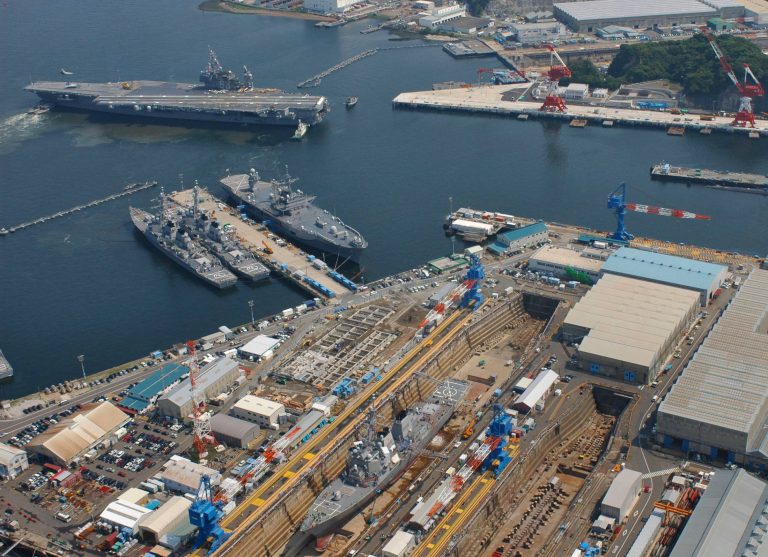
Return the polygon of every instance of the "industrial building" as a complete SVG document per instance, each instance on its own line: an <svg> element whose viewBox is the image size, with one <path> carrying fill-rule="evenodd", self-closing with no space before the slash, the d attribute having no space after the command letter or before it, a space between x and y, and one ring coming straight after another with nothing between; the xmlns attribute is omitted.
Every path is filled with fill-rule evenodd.
<svg viewBox="0 0 768 557"><path fill-rule="evenodd" d="M553 246L543 246L528 259L528 270L562 278L577 280L583 276L594 282L599 278L604 261L591 257L581 251Z"/></svg>
<svg viewBox="0 0 768 557"><path fill-rule="evenodd" d="M117 500L109 503L103 512L99 515L99 520L121 530L128 530L135 535L138 531L138 526L143 517L153 511L145 507L125 501Z"/></svg>
<svg viewBox="0 0 768 557"><path fill-rule="evenodd" d="M448 22L466 16L466 7L462 4L450 4L433 8L426 16L419 18L419 26L430 29L435 29Z"/></svg>
<svg viewBox="0 0 768 557"><path fill-rule="evenodd" d="M63 420L32 441L28 448L30 452L38 455L41 459L50 461L63 466L68 465L101 443L108 442L109 436L128 422L130 418L110 402L106 401L99 404L90 404L84 405L83 410L77 414Z"/></svg>
<svg viewBox="0 0 768 557"><path fill-rule="evenodd" d="M190 527L189 516L189 509L192 503L189 499L179 496L173 496L165 503L153 512L141 520L139 526L139 532L142 539L147 543L151 543L155 544L160 543L163 538L175 531L181 528L186 530Z"/></svg>
<svg viewBox="0 0 768 557"><path fill-rule="evenodd" d="M139 488L131 487L117 496L117 500L132 503L138 505L144 505L148 502L150 493L147 491Z"/></svg>
<svg viewBox="0 0 768 557"><path fill-rule="evenodd" d="M399 529L382 549L382 557L405 557L412 550L416 547L416 539L414 535Z"/></svg>
<svg viewBox="0 0 768 557"><path fill-rule="evenodd" d="M238 349L238 356L244 359L258 361L262 359L270 359L274 354L274 352L281 342L277 339L264 335L258 335Z"/></svg>
<svg viewBox="0 0 768 557"><path fill-rule="evenodd" d="M642 473L628 469L623 469L613 480L601 503L600 510L600 515L613 519L618 523L623 522L626 516L629 515L637 500L641 490L641 485Z"/></svg>
<svg viewBox="0 0 768 557"><path fill-rule="evenodd" d="M647 384L655 380L683 333L691 327L698 314L699 295L695 291L614 275L605 275L569 312L562 325L562 338L567 341L579 342L578 357L582 368L594 374L615 377L632 383Z"/></svg>
<svg viewBox="0 0 768 557"><path fill-rule="evenodd" d="M768 516L768 484L741 469L735 470L718 470L710 481L706 490L698 502L693 513L687 521L669 557L733 557L752 556L759 557L764 555L768 536L766 532L766 516Z"/></svg>
<svg viewBox="0 0 768 557"><path fill-rule="evenodd" d="M4 480L13 479L29 467L29 465L26 451L4 443L0 443L0 479Z"/></svg>
<svg viewBox="0 0 768 557"><path fill-rule="evenodd" d="M270 400L252 395L246 395L235 404L232 409L232 415L243 420L257 424L262 427L275 429L279 429L279 416L285 413L285 408L283 404Z"/></svg>
<svg viewBox="0 0 768 557"><path fill-rule="evenodd" d="M498 255L521 253L525 248L542 245L548 241L548 230L546 225L542 220L535 223L512 230L506 231L498 234L495 242L487 248L491 253Z"/></svg>
<svg viewBox="0 0 768 557"><path fill-rule="evenodd" d="M221 357L201 368L197 381L198 388L202 391L207 399L212 399L222 393L231 389L236 383L241 374L238 363L227 357ZM180 419L192 414L193 404L190 379L186 378L177 386L158 400L157 405L160 412L164 415Z"/></svg>
<svg viewBox="0 0 768 557"><path fill-rule="evenodd" d="M514 409L522 413L530 413L534 408L542 409L546 398L547 394L551 392L555 383L559 380L559 376L554 370L546 369L541 371L520 396L516 400L513 406Z"/></svg>
<svg viewBox="0 0 768 557"><path fill-rule="evenodd" d="M212 432L217 441L231 447L246 448L258 436L260 429L257 424L224 414L219 413L213 416L210 421Z"/></svg>
<svg viewBox="0 0 768 557"><path fill-rule="evenodd" d="M133 387L130 388L127 395L120 401L118 405L121 409L130 414L140 414L147 410L157 399L161 395L180 382L184 376L189 373L189 367L174 363L165 365L164 367L146 378Z"/></svg>
<svg viewBox="0 0 768 557"><path fill-rule="evenodd" d="M627 247L621 247L608 258L602 268L603 273L632 277L663 284L694 290L700 293L702 306L706 306L708 302L726 279L728 270L726 266L698 261L691 259Z"/></svg>
<svg viewBox="0 0 768 557"><path fill-rule="evenodd" d="M436 28L440 31L463 34L473 35L477 34L477 32L486 28L490 25L491 20L486 18L481 18L468 16L464 16L447 21L439 24Z"/></svg>
<svg viewBox="0 0 768 557"><path fill-rule="evenodd" d="M163 469L160 473L160 479L169 491L185 494L196 494L199 487L201 478L205 475L209 476L211 485L216 486L220 484L222 480L221 474L216 470L193 462L177 455L175 455L163 465Z"/></svg>
<svg viewBox="0 0 768 557"><path fill-rule="evenodd" d="M711 6L697 0L647 0L640 2L633 0L589 0L582 2L554 3L554 17L576 32L590 33L608 25L614 25L639 29L662 27L673 27L679 25L706 25L708 19L719 16L720 12Z"/></svg>
<svg viewBox="0 0 768 557"><path fill-rule="evenodd" d="M768 460L768 324L768 270L754 270L743 282L733 298L660 405L657 416L658 436L665 446L678 448L685 453L696 452L713 459L757 465L765 471Z"/></svg>
<svg viewBox="0 0 768 557"><path fill-rule="evenodd" d="M343 12L356 3L359 0L304 0L303 5L304 10L310 12L324 14L334 14Z"/></svg>
<svg viewBox="0 0 768 557"><path fill-rule="evenodd" d="M584 100L589 94L589 87L587 84L577 83L572 83L565 87L564 95L565 99L573 101Z"/></svg>
<svg viewBox="0 0 768 557"><path fill-rule="evenodd" d="M524 23L510 23L509 28L514 34L516 41L525 45L531 45L551 42L558 39L565 34L566 29L564 25L557 21L552 21L548 22Z"/></svg>

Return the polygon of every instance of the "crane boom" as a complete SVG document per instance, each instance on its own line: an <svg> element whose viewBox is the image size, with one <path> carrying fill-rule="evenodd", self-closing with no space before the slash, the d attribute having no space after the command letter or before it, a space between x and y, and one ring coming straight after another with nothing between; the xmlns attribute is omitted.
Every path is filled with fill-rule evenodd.
<svg viewBox="0 0 768 557"><path fill-rule="evenodd" d="M658 207L640 204L630 203L626 203L626 209L631 211L662 216L667 216L686 219L711 220L711 217L683 210Z"/></svg>
<svg viewBox="0 0 768 557"><path fill-rule="evenodd" d="M715 40L714 36L707 30L703 32L703 33L716 55L724 71L740 92L743 94L743 88L741 84L738 80L729 61Z"/></svg>

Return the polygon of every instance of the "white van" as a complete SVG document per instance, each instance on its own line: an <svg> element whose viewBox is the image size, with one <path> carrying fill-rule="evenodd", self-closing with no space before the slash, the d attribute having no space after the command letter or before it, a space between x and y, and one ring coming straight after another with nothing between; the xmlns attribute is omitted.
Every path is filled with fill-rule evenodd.
<svg viewBox="0 0 768 557"><path fill-rule="evenodd" d="M55 518L63 522L67 523L71 522L71 515L65 513L59 512L55 515Z"/></svg>

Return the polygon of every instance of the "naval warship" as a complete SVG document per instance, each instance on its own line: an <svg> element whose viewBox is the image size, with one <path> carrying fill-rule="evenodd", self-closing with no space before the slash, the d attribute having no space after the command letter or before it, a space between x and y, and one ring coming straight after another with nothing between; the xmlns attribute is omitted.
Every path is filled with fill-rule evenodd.
<svg viewBox="0 0 768 557"><path fill-rule="evenodd" d="M181 215L195 239L199 240L206 248L220 259L224 265L237 275L251 281L259 281L269 278L270 270L258 260L253 253L231 236L218 220L212 218L203 210L199 206L199 193L200 189L196 183L193 189L193 202L191 207L181 208Z"/></svg>
<svg viewBox="0 0 768 557"><path fill-rule="evenodd" d="M234 274L222 266L221 262L198 243L191 238L187 226L172 219L167 218L164 193L161 192L161 209L159 215L154 215L142 210L133 207L129 207L131 219L134 225L144 236L148 241L163 253L182 267L216 288L224 289L235 285L237 278Z"/></svg>
<svg viewBox="0 0 768 557"><path fill-rule="evenodd" d="M346 467L341 476L328 485L312 505L300 528L302 532L321 538L330 534L347 522L407 469L415 458L430 442L450 417L455 405L443 399L431 397L428 401L417 403L396 418L389 428L377 433L373 426L374 416L369 417L368 435L365 439L354 442L348 451Z"/></svg>
<svg viewBox="0 0 768 557"><path fill-rule="evenodd" d="M49 82L33 82L24 89L35 93L48 104L65 108L157 119L166 119L246 125L279 125L296 127L300 121L308 125L319 124L330 109L326 97L283 92L277 89L254 88L252 75L245 66L243 80L238 79L232 71L223 68L214 52L209 49L209 60L205 69L200 73L199 84L178 83L157 81L130 81L113 83Z"/></svg>
<svg viewBox="0 0 768 557"><path fill-rule="evenodd" d="M1 349L0 351L0 381L12 378L14 373L13 368L10 363L4 355Z"/></svg>
<svg viewBox="0 0 768 557"><path fill-rule="evenodd" d="M295 179L288 176L284 179L267 182L260 179L259 174L252 168L248 175L234 175L225 177L221 181L225 188L238 204L242 204L256 221L263 222L273 231L289 240L349 261L358 261L368 243L359 232L328 211L313 205L314 197L294 187Z"/></svg>

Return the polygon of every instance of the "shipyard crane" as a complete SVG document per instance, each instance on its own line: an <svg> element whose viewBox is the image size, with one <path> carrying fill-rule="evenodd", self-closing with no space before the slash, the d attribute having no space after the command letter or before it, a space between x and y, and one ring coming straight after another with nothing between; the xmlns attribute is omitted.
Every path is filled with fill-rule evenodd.
<svg viewBox="0 0 768 557"><path fill-rule="evenodd" d="M728 59L717 43L713 34L705 27L702 32L708 41L716 55L723 69L729 78L734 84L741 95L739 107L738 111L731 125L739 127L755 127L755 122L752 101L753 97L760 97L765 94L765 90L752 71L748 64L744 63L744 76L743 83L739 81Z"/></svg>
<svg viewBox="0 0 768 557"><path fill-rule="evenodd" d="M554 45L546 44L543 46L550 51L550 68L547 74L549 80L548 93L543 104L540 108L541 111L552 112L566 112L566 105L564 99L557 95L557 89L560 78L571 78L572 72L567 66L555 49Z"/></svg>
<svg viewBox="0 0 768 557"><path fill-rule="evenodd" d="M194 550L201 547L207 540L213 538L209 553L213 553L232 535L223 530L218 524L224 514L221 501L214 501L210 477L204 474L200 480L194 501L188 510L190 523L199 529L193 543Z"/></svg>
<svg viewBox="0 0 768 557"><path fill-rule="evenodd" d="M611 239L625 241L631 240L635 237L628 232L625 226L625 217L627 211L666 216L685 219L710 220L709 216L699 214L687 211L626 202L626 183L621 183L614 191L609 194L607 205L608 209L615 209L617 221L617 226L616 230L610 237Z"/></svg>
<svg viewBox="0 0 768 557"><path fill-rule="evenodd" d="M470 259L470 266L462 282L440 301L436 305L419 325L419 329L435 324L440 319L445 316L446 312L455 305L462 307L468 307L471 302L475 302L475 309L482 305L483 297L479 290L480 284L484 277L484 270L479 258L473 255Z"/></svg>
<svg viewBox="0 0 768 557"><path fill-rule="evenodd" d="M204 390L201 389L199 383L199 367L195 353L195 341L189 341L186 343L188 352L192 357L189 363L190 373L191 394L193 405L193 443L197 451L200 458L204 458L207 454L206 446L215 444L215 439L211 431L210 416L206 408L206 396Z"/></svg>

